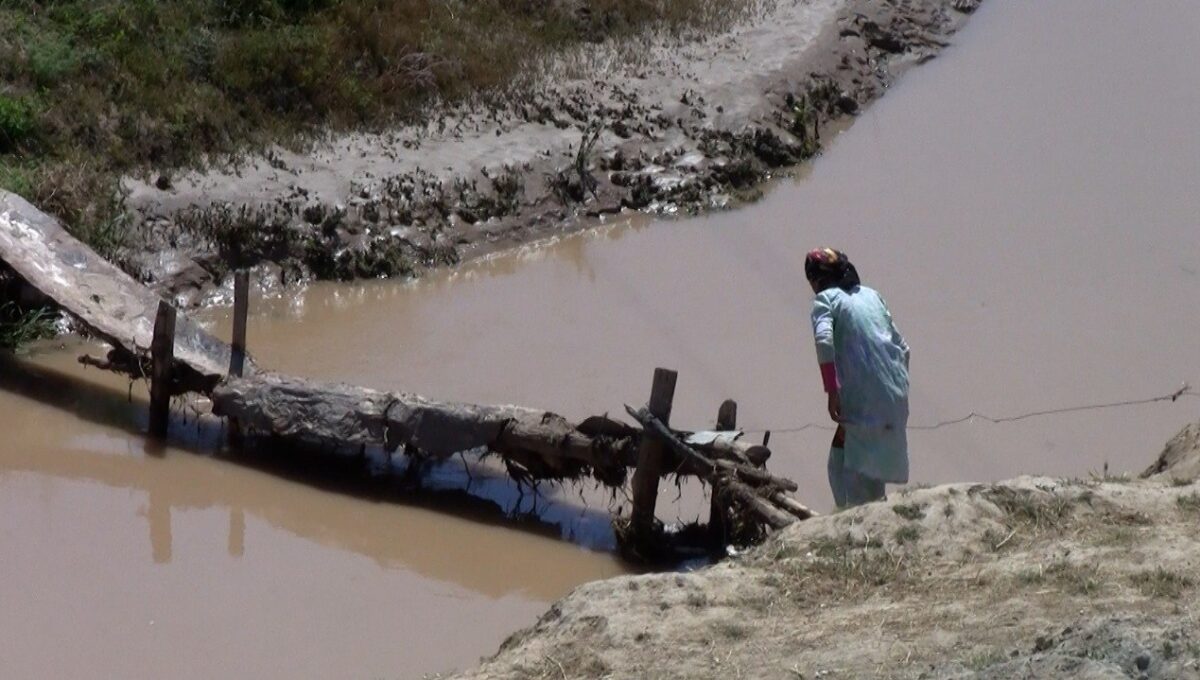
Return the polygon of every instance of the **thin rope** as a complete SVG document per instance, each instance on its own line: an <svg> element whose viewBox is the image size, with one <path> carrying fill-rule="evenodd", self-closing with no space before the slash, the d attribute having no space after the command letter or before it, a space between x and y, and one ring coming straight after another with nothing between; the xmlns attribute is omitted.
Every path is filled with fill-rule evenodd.
<svg viewBox="0 0 1200 680"><path fill-rule="evenodd" d="M1069 413L1092 411L1149 404L1167 401L1173 402L1185 397L1200 398L1200 392L1191 389L1186 384L1178 390L1158 397L1083 405L1033 411L1010 416L995 417L975 411L961 417L924 425L908 425L908 430L931 431L968 422L977 419L996 424L1014 422L1032 418ZM795 433L812 429L817 430L833 431L838 426L824 423L808 423L799 426L776 428L743 429L744 434L759 434L767 432L778 433Z"/></svg>

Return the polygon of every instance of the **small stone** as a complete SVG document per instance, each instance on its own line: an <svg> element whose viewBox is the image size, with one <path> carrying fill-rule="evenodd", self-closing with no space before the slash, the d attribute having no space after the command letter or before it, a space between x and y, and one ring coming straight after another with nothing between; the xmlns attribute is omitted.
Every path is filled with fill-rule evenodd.
<svg viewBox="0 0 1200 680"><path fill-rule="evenodd" d="M165 173L159 175L155 181L155 187L162 191L166 191L172 188L173 184L171 178Z"/></svg>
<svg viewBox="0 0 1200 680"><path fill-rule="evenodd" d="M1150 667L1151 659L1148 654L1142 654L1135 658L1135 665L1139 671L1145 671Z"/></svg>

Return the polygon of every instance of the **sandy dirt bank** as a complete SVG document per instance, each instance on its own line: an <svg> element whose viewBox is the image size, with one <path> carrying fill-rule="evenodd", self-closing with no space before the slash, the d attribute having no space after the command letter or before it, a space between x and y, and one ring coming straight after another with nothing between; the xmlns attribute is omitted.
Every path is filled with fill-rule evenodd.
<svg viewBox="0 0 1200 680"><path fill-rule="evenodd" d="M902 70L932 58L978 3L973 0L782 0L755 5L745 21L721 34L687 39L654 37L588 46L547 63L509 94L460 109L432 112L425 126L326 140L303 154L277 149L259 157L239 159L228 167L149 182L127 180L128 204L136 215L138 249L126 259L135 273L185 302L201 302L233 267L260 266L267 284L312 278L345 278L407 275L586 226L602 215L637 210L667 213L725 207L754 194L754 186L774 172L794 165L819 151L821 130L880 96Z"/></svg>
<svg viewBox="0 0 1200 680"><path fill-rule="evenodd" d="M1200 559L1200 486L1200 426L1198 422L1179 434L1143 479L1119 478L1076 480L1024 477L997 484L955 484L894 494L888 501L800 523L746 555L694 573L623 577L585 585L554 605L535 626L509 637L496 656L460 678L1050 678L1200 678L1200 625L1197 621L1196 569Z"/></svg>

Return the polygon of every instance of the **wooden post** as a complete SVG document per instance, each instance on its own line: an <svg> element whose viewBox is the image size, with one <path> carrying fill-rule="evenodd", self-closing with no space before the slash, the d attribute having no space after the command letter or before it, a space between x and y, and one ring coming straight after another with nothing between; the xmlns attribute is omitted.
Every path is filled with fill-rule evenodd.
<svg viewBox="0 0 1200 680"><path fill-rule="evenodd" d="M242 377L245 363L247 322L249 298L249 273L245 270L236 272L234 280L234 300L231 362L229 372L231 376Z"/></svg>
<svg viewBox="0 0 1200 680"><path fill-rule="evenodd" d="M151 349L152 366L151 375L149 431L152 437L166 439L168 429L174 354L174 343L176 319L176 310L169 303L160 300L155 323Z"/></svg>
<svg viewBox="0 0 1200 680"><path fill-rule="evenodd" d="M709 536L714 547L724 548L728 539L727 512L727 505L719 496L717 487L713 486L711 490L710 507L710 515L708 527ZM731 399L723 402L719 409L716 425L717 431L728 431L736 428L737 410L737 403Z"/></svg>
<svg viewBox="0 0 1200 680"><path fill-rule="evenodd" d="M659 479L662 473L663 444L654 436L644 432L640 445L637 464L632 481L633 505L631 515L632 527L639 540L650 536L654 521ZM647 407L649 412L665 424L669 423L677 377L677 372L667 369L655 368L650 399Z"/></svg>

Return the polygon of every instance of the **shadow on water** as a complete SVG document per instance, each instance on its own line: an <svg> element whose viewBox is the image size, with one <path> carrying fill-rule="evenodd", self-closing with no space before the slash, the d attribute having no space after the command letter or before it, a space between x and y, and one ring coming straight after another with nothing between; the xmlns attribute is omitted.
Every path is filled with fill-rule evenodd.
<svg viewBox="0 0 1200 680"><path fill-rule="evenodd" d="M59 446L50 454L18 446L3 456L4 470L20 470L142 491L148 495L147 516L153 560L162 563L171 561L171 512L177 510L228 507L230 511L228 552L238 558L245 550L246 512L311 541L368 556L381 565L409 568L438 579L455 579L457 562L478 561L481 549L496 570L521 559L505 548L514 531L597 550L611 551L615 545L608 511L581 506L519 485L498 469L460 457L412 470L401 455L394 462L381 450L341 455L263 440L236 451L224 447L224 422L212 417L185 416L178 407L174 410L169 439L165 446L145 438L146 402L138 394L5 354L0 357L0 390L67 412L92 423L133 435L117 453ZM442 537L446 516L501 531L458 530L467 540L457 541ZM383 513L364 513L360 504L344 502L346 497L378 505ZM436 511L442 522L411 515L413 510Z"/></svg>

